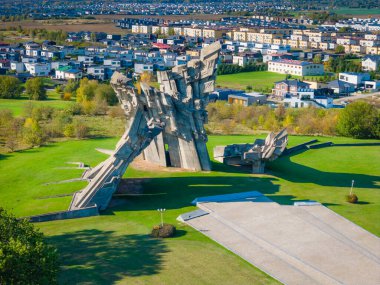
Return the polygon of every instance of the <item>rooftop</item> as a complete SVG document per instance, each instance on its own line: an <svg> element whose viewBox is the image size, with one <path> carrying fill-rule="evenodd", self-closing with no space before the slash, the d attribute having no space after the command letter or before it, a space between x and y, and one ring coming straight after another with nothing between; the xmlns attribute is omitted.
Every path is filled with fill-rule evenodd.
<svg viewBox="0 0 380 285"><path fill-rule="evenodd" d="M298 65L303 66L312 64L312 63L304 61L297 60L285 59L278 59L270 61L271 62L282 63L287 64Z"/></svg>

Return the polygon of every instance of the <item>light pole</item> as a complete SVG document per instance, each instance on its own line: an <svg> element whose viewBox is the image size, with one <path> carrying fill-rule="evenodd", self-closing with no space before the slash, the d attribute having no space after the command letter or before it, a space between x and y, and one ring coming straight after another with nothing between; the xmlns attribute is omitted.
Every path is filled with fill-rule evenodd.
<svg viewBox="0 0 380 285"><path fill-rule="evenodd" d="M354 185L354 180L352 180L352 182L350 191L350 195L351 197L352 193Z"/></svg>
<svg viewBox="0 0 380 285"><path fill-rule="evenodd" d="M165 210L167 209L160 208L156 210L159 212L160 212L161 220L161 227L163 227L163 212L167 211Z"/></svg>

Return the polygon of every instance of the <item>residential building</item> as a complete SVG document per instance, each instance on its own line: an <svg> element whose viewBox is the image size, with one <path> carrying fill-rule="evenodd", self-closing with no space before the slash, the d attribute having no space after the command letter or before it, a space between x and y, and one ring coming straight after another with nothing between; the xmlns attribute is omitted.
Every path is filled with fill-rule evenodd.
<svg viewBox="0 0 380 285"><path fill-rule="evenodd" d="M372 80L370 81L364 81L364 86L365 90L379 91L380 89L380 81Z"/></svg>
<svg viewBox="0 0 380 285"><path fill-rule="evenodd" d="M78 80L82 78L83 76L82 72L80 70L73 68L70 66L62 66L64 67L59 67L59 68L55 70L55 77L56 79L67 80L71 79L76 80Z"/></svg>
<svg viewBox="0 0 380 285"><path fill-rule="evenodd" d="M309 62L295 60L279 59L281 60L268 61L268 71L273 72L284 74L288 74L300 76L317 75L324 75L324 68L323 64L317 64Z"/></svg>
<svg viewBox="0 0 380 285"><path fill-rule="evenodd" d="M363 85L364 81L370 80L370 74L366 73L361 73L347 72L345 73L339 73L339 80L344 82L349 83L355 86L355 88L359 87L359 86Z"/></svg>
<svg viewBox="0 0 380 285"><path fill-rule="evenodd" d="M272 91L272 95L281 99L287 94L297 94L298 90L301 89L305 89L310 88L310 84L303 82L299 80L294 80L286 79L288 80L284 80L276 82L275 81L275 86L273 90Z"/></svg>
<svg viewBox="0 0 380 285"><path fill-rule="evenodd" d="M134 66L135 73L142 74L140 73L147 72L153 72L154 68L154 65L151 63L135 63Z"/></svg>
<svg viewBox="0 0 380 285"><path fill-rule="evenodd" d="M285 95L283 101L285 107L300 108L309 107L311 106L319 108L333 108L333 98L330 93L326 90L303 89L299 89L296 94L289 93Z"/></svg>
<svg viewBox="0 0 380 285"><path fill-rule="evenodd" d="M362 59L362 70L365 71L378 71L380 66L380 55L368 55Z"/></svg>
<svg viewBox="0 0 380 285"><path fill-rule="evenodd" d="M353 84L349 83L339 80L335 80L330 82L329 82L327 87L333 90L334 94L336 94L339 96L348 96L355 91L355 87Z"/></svg>
<svg viewBox="0 0 380 285"><path fill-rule="evenodd" d="M50 63L25 63L25 67L28 72L33 76L48 76L51 70L51 68Z"/></svg>
<svg viewBox="0 0 380 285"><path fill-rule="evenodd" d="M99 80L103 80L106 79L106 71L104 66L89 66L87 69L87 74L92 76L94 78Z"/></svg>
<svg viewBox="0 0 380 285"><path fill-rule="evenodd" d="M266 99L266 95L255 92L250 92L252 93L229 94L228 97L228 103L231 104L236 104L245 106L249 106L255 104L265 104L267 100Z"/></svg>
<svg viewBox="0 0 380 285"><path fill-rule="evenodd" d="M17 73L21 73L25 71L25 68L24 63L20 62L11 62L10 67L11 70L15 70Z"/></svg>

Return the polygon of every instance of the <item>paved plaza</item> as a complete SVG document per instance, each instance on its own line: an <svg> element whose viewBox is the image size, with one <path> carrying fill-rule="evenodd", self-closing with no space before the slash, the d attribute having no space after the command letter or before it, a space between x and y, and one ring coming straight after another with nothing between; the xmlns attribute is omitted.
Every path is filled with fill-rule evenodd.
<svg viewBox="0 0 380 285"><path fill-rule="evenodd" d="M316 203L297 206L291 205L279 205L258 192L247 192L234 195L226 195L200 198L195 201L200 210L180 216L185 222L283 283L290 284L380 284L380 239L325 207Z"/></svg>

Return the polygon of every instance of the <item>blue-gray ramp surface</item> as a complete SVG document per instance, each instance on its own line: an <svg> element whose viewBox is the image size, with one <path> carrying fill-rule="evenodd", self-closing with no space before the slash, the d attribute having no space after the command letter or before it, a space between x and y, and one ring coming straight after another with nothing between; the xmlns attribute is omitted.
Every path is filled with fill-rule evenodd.
<svg viewBox="0 0 380 285"><path fill-rule="evenodd" d="M209 197L196 199L198 208L208 213L185 221L189 225L193 227L270 275L285 284L363 284L367 285L380 284L380 241L377 237L318 203L297 203L298 206L280 205L253 191L250 195L246 193L239 195L230 195L231 201L224 195L213 199Z"/></svg>

